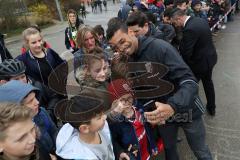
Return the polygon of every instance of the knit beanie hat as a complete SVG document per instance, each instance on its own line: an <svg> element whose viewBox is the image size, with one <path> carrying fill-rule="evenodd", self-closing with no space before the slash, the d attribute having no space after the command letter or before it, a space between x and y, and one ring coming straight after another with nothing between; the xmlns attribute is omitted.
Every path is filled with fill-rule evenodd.
<svg viewBox="0 0 240 160"><path fill-rule="evenodd" d="M133 91L132 91L130 83L127 80L123 79L117 79L111 82L110 83L107 88L110 93L110 100L109 100L111 103L117 99L118 99L122 96L126 94L131 94L133 97Z"/></svg>

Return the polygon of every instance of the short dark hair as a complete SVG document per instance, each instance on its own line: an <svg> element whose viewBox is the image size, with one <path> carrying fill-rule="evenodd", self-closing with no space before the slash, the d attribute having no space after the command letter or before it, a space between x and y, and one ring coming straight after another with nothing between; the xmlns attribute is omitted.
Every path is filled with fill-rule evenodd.
<svg viewBox="0 0 240 160"><path fill-rule="evenodd" d="M144 13L140 11L136 11L136 12L131 13L128 17L126 21L127 26L133 26L137 25L141 27L142 27L146 24L144 23L148 23L148 17Z"/></svg>
<svg viewBox="0 0 240 160"><path fill-rule="evenodd" d="M96 34L101 35L105 36L104 35L104 30L102 26L101 25L97 25L92 29L94 30Z"/></svg>
<svg viewBox="0 0 240 160"><path fill-rule="evenodd" d="M176 6L180 5L184 3L188 4L190 2L187 0L174 0L174 5Z"/></svg>
<svg viewBox="0 0 240 160"><path fill-rule="evenodd" d="M174 4L174 0L164 0L164 5L167 6L173 4Z"/></svg>
<svg viewBox="0 0 240 160"><path fill-rule="evenodd" d="M93 95L89 94L81 94L71 98L70 100L63 100L58 103L55 109L55 113L58 118L64 122L71 124L74 128L78 129L80 126L81 125L86 124L90 124L91 120L97 116L98 115L105 112L105 108L104 105L103 100L94 97Z"/></svg>
<svg viewBox="0 0 240 160"><path fill-rule="evenodd" d="M128 29L127 31L127 27L126 24L122 22L119 18L117 19L118 18L113 18L109 20L108 25L107 32L106 30L107 36L107 40L110 40L117 31L120 30L124 32L125 33L127 33Z"/></svg>
<svg viewBox="0 0 240 160"><path fill-rule="evenodd" d="M165 11L163 13L163 17L167 17L171 18L172 12L173 9L169 8L165 9Z"/></svg>
<svg viewBox="0 0 240 160"><path fill-rule="evenodd" d="M171 18L173 18L177 16L185 16L186 14L186 12L178 8L174 8L173 10L172 8L171 14Z"/></svg>

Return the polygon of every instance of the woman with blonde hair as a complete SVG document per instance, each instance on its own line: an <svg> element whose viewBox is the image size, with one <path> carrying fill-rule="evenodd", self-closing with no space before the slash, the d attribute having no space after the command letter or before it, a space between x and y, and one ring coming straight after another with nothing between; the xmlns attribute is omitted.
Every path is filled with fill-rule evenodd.
<svg viewBox="0 0 240 160"><path fill-rule="evenodd" d="M50 74L56 67L64 62L56 52L50 48L45 48L43 45L43 38L39 31L36 29L31 27L24 30L22 35L23 35L24 42L25 44L29 49L26 53L18 56L17 59L24 62L25 66L26 66L26 70L25 72L27 76L29 76L35 80L40 82L47 86L48 86L48 77Z"/></svg>

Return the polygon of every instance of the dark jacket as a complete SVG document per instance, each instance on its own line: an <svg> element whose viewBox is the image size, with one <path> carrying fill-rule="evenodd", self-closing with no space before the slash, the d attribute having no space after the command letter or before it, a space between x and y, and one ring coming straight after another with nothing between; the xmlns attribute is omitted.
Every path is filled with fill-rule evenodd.
<svg viewBox="0 0 240 160"><path fill-rule="evenodd" d="M135 54L133 54L132 59L135 62L154 62L159 63L165 65L168 69L168 73L164 76L160 75L162 79L166 80L174 85L174 91L160 98L156 99L164 103L168 103L175 111L175 113L185 113L190 111L188 110L192 110L193 118L198 118L204 111L203 105L198 105L201 103L196 103L196 100L199 100L198 95L198 85L195 78L193 74L189 68L185 63L175 48L168 43L162 40L149 37L140 37L138 44L139 48ZM151 85L152 80L148 80L148 85Z"/></svg>
<svg viewBox="0 0 240 160"><path fill-rule="evenodd" d="M67 49L73 49L73 54L77 49L78 51L78 47L76 45L75 40L74 42L71 30L74 29L70 27L67 27L65 30L65 45ZM76 31L77 31L77 28L78 27L74 28Z"/></svg>
<svg viewBox="0 0 240 160"><path fill-rule="evenodd" d="M164 35L162 31L157 28L156 27L153 23L149 23L149 27L148 32L144 35L147 36L151 36L155 38L162 39L164 39Z"/></svg>
<svg viewBox="0 0 240 160"><path fill-rule="evenodd" d="M64 96L60 95L56 93L46 86L39 82L29 77L28 76L28 80L30 84L39 89L39 93L37 98L38 98L40 106L44 106L51 118L54 122L56 124L57 124L57 120L54 114L54 109L57 103L58 102L63 99L64 99Z"/></svg>
<svg viewBox="0 0 240 160"><path fill-rule="evenodd" d="M123 152L125 152L126 153L128 148L130 144L135 145L137 145L138 149L138 152L136 160L141 160L140 146L138 140L135 129L131 122L130 122L123 116L119 116L120 122L115 122L109 123L109 126L111 133L113 141L113 145L116 158L117 157ZM148 152L151 156L152 152L152 150L160 152L158 150L158 148L156 142L156 140L153 133L153 129L150 124L143 120L144 122L144 126L146 133L148 144ZM136 108L141 114L143 117L144 110L143 106L138 103L134 103L136 104L134 105Z"/></svg>
<svg viewBox="0 0 240 160"><path fill-rule="evenodd" d="M205 73L211 69L213 68L217 61L217 55L215 47L212 40L212 36L208 23L204 19L197 17L190 17L186 23L184 28L183 29L183 37L180 46L180 52L184 60L189 66L192 70L195 75L195 73L202 74L200 73Z"/></svg>
<svg viewBox="0 0 240 160"><path fill-rule="evenodd" d="M129 5L125 4L119 9L117 17L121 19L122 21L126 21L126 20L131 9L131 7Z"/></svg>
<svg viewBox="0 0 240 160"><path fill-rule="evenodd" d="M163 32L163 37L164 37L163 39L168 42L170 43L176 35L174 27L172 25L160 23L157 27L159 30Z"/></svg>
<svg viewBox="0 0 240 160"><path fill-rule="evenodd" d="M18 56L17 59L24 62L24 63L26 67L26 72L25 70L26 75L30 76L31 77L35 80L40 82L44 84L44 82L49 81L47 80L42 78L42 75L40 67L38 62L34 57L30 51L25 52L27 53ZM63 63L64 63L64 59L63 61L58 54L53 50L49 48L48 48L45 53L46 56L45 57L47 60L49 64L52 69L52 71L59 65ZM45 85L47 85L46 83Z"/></svg>
<svg viewBox="0 0 240 160"><path fill-rule="evenodd" d="M55 154L56 144L56 138L58 131L55 125L49 116L46 110L42 107L40 107L39 110L38 114L35 116L34 117L33 121L35 122L38 127L40 131L40 139L39 137L40 142L39 143L43 146L45 150L49 153Z"/></svg>
<svg viewBox="0 0 240 160"><path fill-rule="evenodd" d="M13 58L8 50L5 46L4 40L4 36L0 33L0 52L1 60L4 61L6 59L12 59Z"/></svg>

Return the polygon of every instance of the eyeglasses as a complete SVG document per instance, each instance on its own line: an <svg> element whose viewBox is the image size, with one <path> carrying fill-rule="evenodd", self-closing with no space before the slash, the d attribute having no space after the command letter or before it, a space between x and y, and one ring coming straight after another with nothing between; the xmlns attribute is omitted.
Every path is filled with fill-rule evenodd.
<svg viewBox="0 0 240 160"><path fill-rule="evenodd" d="M128 103L133 103L133 98L134 97L130 96L126 98L121 98L120 101L125 104Z"/></svg>

